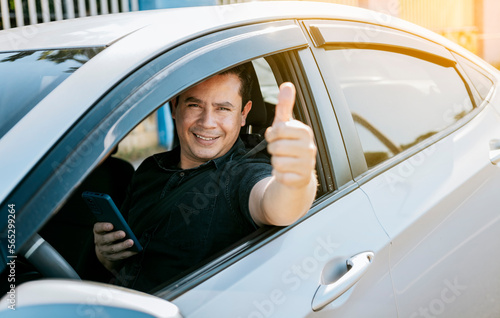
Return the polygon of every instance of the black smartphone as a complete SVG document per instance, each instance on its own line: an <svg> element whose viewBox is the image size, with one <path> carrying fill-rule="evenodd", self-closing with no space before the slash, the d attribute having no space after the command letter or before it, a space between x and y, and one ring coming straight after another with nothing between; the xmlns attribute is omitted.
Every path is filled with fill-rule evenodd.
<svg viewBox="0 0 500 318"><path fill-rule="evenodd" d="M139 252L143 249L139 242L113 201L111 197L107 194L95 192L86 191L82 193L82 197L96 218L98 222L105 222L112 223L114 227L113 231L121 230L125 232L126 235L124 239L132 239L134 243L130 250Z"/></svg>

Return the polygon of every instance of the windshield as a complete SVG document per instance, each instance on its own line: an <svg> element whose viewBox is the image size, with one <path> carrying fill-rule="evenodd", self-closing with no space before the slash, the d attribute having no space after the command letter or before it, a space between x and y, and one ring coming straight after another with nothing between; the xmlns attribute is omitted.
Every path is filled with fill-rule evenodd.
<svg viewBox="0 0 500 318"><path fill-rule="evenodd" d="M4 135L24 116L39 102L75 71L104 48L80 48L78 49L65 49L0 53L0 138Z"/></svg>

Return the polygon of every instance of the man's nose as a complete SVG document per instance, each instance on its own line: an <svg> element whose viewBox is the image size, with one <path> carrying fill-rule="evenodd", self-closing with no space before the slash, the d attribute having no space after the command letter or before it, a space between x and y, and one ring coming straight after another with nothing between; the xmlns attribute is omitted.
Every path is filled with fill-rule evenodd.
<svg viewBox="0 0 500 318"><path fill-rule="evenodd" d="M203 111L201 115L199 120L199 124L204 128L214 128L217 126L216 121L215 113L213 111L210 107L206 107Z"/></svg>

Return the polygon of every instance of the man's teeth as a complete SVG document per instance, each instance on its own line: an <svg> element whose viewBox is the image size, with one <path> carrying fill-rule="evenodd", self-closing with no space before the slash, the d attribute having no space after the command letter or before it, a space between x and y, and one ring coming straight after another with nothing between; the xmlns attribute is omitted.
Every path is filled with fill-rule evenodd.
<svg viewBox="0 0 500 318"><path fill-rule="evenodd" d="M196 136L197 137L203 140L209 141L212 140L216 139L216 137L210 138L205 137L195 134Z"/></svg>

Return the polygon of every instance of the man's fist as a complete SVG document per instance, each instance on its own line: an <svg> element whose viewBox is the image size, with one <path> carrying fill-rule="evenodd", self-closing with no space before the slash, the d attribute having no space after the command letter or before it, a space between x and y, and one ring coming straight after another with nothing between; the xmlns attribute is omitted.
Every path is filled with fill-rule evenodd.
<svg viewBox="0 0 500 318"><path fill-rule="evenodd" d="M272 155L271 162L273 169L273 174L278 182L286 186L296 188L306 187L314 176L317 149L314 143L313 129L299 121L293 119L293 110L295 99L295 88L293 84L288 82L281 84L274 119L272 126L267 129L265 136L268 143L268 152Z"/></svg>

